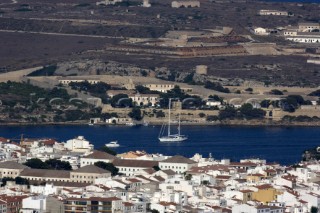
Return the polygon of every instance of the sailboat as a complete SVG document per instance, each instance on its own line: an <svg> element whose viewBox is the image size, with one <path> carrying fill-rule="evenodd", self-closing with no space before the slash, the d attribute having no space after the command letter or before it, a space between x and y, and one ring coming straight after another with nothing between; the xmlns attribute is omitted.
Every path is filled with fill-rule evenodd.
<svg viewBox="0 0 320 213"><path fill-rule="evenodd" d="M169 99L169 112L168 130L167 135L161 136L163 133L165 129L165 125L163 125L160 131L159 136L158 138L160 142L181 142L187 140L188 138L187 136L183 135L180 134L180 114L179 116L179 120L178 133L176 134L171 134L171 120L170 116L171 112L171 99Z"/></svg>

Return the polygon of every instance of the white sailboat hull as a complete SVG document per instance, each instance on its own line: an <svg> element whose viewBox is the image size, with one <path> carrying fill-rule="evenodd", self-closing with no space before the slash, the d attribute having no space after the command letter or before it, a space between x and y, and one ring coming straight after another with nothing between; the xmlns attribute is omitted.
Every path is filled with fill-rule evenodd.
<svg viewBox="0 0 320 213"><path fill-rule="evenodd" d="M180 142L184 141L188 139L186 136L182 135L169 135L171 136L166 136L160 137L158 138L160 142Z"/></svg>

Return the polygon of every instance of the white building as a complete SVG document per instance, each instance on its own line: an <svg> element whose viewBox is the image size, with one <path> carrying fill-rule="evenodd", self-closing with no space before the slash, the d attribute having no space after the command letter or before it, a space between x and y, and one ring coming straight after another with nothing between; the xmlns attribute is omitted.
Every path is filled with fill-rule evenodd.
<svg viewBox="0 0 320 213"><path fill-rule="evenodd" d="M152 91L156 91L164 93L168 93L166 92L174 88L176 86L173 84L146 84L142 86L149 88Z"/></svg>
<svg viewBox="0 0 320 213"><path fill-rule="evenodd" d="M232 213L265 213L263 212L272 213L283 213L284 211L284 209L280 207L274 206L265 206L267 205L254 206L246 204L242 204L240 205L236 205L232 207Z"/></svg>
<svg viewBox="0 0 320 213"><path fill-rule="evenodd" d="M217 106L218 107L222 105L220 101L210 100L209 99L206 103L207 106Z"/></svg>
<svg viewBox="0 0 320 213"><path fill-rule="evenodd" d="M132 118L126 118L128 117L122 118L112 117L108 119L106 119L106 123L109 124L117 124L128 125L133 124L133 122Z"/></svg>
<svg viewBox="0 0 320 213"><path fill-rule="evenodd" d="M301 196L300 198L303 200L308 202L308 207L310 210L312 206L313 206L319 209L320 209L320 194L312 193L306 193L306 194Z"/></svg>
<svg viewBox="0 0 320 213"><path fill-rule="evenodd" d="M119 169L119 173L121 173L127 176L130 176L144 174L143 170L147 169L151 169L156 166L158 166L158 161L144 160L129 160L121 159L117 159L113 161L114 166Z"/></svg>
<svg viewBox="0 0 320 213"><path fill-rule="evenodd" d="M67 141L64 145L66 149L67 149L74 152L79 152L84 153L89 152L93 150L94 146L82 136L78 136L78 137Z"/></svg>
<svg viewBox="0 0 320 213"><path fill-rule="evenodd" d="M283 16L287 16L290 14L286 11L272 10L259 10L258 14L261 15L268 15Z"/></svg>
<svg viewBox="0 0 320 213"><path fill-rule="evenodd" d="M158 94L132 94L134 95L129 95L129 98L133 100L132 101L138 105L143 106L148 106L146 105L154 106L158 102L159 96Z"/></svg>
<svg viewBox="0 0 320 213"><path fill-rule="evenodd" d="M113 160L117 158L116 157L112 155L105 152L100 151L96 150L94 150L93 153L90 154L86 156L82 157L81 158L80 163L80 167L82 167L88 165L95 165L93 164L100 161L103 162L108 163L112 163Z"/></svg>
<svg viewBox="0 0 320 213"><path fill-rule="evenodd" d="M79 83L87 81L88 83L92 84L96 84L100 82L100 80L93 80L77 79L60 79L59 82L60 83L64 85L69 85L71 83Z"/></svg>
<svg viewBox="0 0 320 213"><path fill-rule="evenodd" d="M303 43L312 43L319 44L320 42L320 34L319 32L315 33L308 33L302 32L298 32L293 36L287 36L286 39L294 42Z"/></svg>
<svg viewBox="0 0 320 213"><path fill-rule="evenodd" d="M270 34L266 28L258 27L257 28L253 28L253 30L254 34L259 35L269 35Z"/></svg>
<svg viewBox="0 0 320 213"><path fill-rule="evenodd" d="M54 184L48 184L48 183L45 185L30 185L30 192L35 194L50 195L54 195L58 194L58 188L53 185Z"/></svg>
<svg viewBox="0 0 320 213"><path fill-rule="evenodd" d="M32 213L37 212L41 213L50 212L64 212L64 204L55 198L41 195L40 196L36 196L28 197L22 200L22 207L23 208L19 209L19 213Z"/></svg>
<svg viewBox="0 0 320 213"><path fill-rule="evenodd" d="M191 168L195 166L197 166L197 162L184 157L179 155L175 155L177 156L174 156L165 160L159 162L159 166L161 170L163 170L170 169L179 174L181 174L187 171Z"/></svg>
<svg viewBox="0 0 320 213"><path fill-rule="evenodd" d="M300 22L302 23L298 23L298 26L299 32L312 32L318 30L319 33L320 27L320 23L308 22L310 23L306 22Z"/></svg>

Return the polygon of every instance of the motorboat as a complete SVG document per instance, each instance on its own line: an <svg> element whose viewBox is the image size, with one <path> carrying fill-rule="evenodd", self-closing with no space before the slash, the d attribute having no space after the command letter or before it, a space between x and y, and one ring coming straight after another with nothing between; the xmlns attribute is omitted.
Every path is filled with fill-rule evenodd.
<svg viewBox="0 0 320 213"><path fill-rule="evenodd" d="M105 144L106 147L110 147L115 148L120 146L117 141L112 141L109 143Z"/></svg>

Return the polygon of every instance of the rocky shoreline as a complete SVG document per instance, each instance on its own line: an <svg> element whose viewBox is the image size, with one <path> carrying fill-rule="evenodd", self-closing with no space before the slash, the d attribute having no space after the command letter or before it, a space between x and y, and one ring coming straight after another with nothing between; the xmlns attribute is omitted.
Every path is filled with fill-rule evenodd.
<svg viewBox="0 0 320 213"><path fill-rule="evenodd" d="M195 122L185 123L181 123L182 126L228 126L261 127L316 127L320 127L320 122L290 122L272 121L250 120L245 121L241 120L228 120L230 121L214 122L197 123ZM16 122L10 122L6 123L0 123L0 126L51 126L49 125L56 126L78 126L89 125L88 122L52 122L42 123L26 122L22 123ZM115 126L113 125L122 126L127 126L123 124L114 124L100 123L96 123L98 124L94 124L94 126ZM151 122L148 124L154 126L159 126L163 124L158 122L157 123Z"/></svg>

